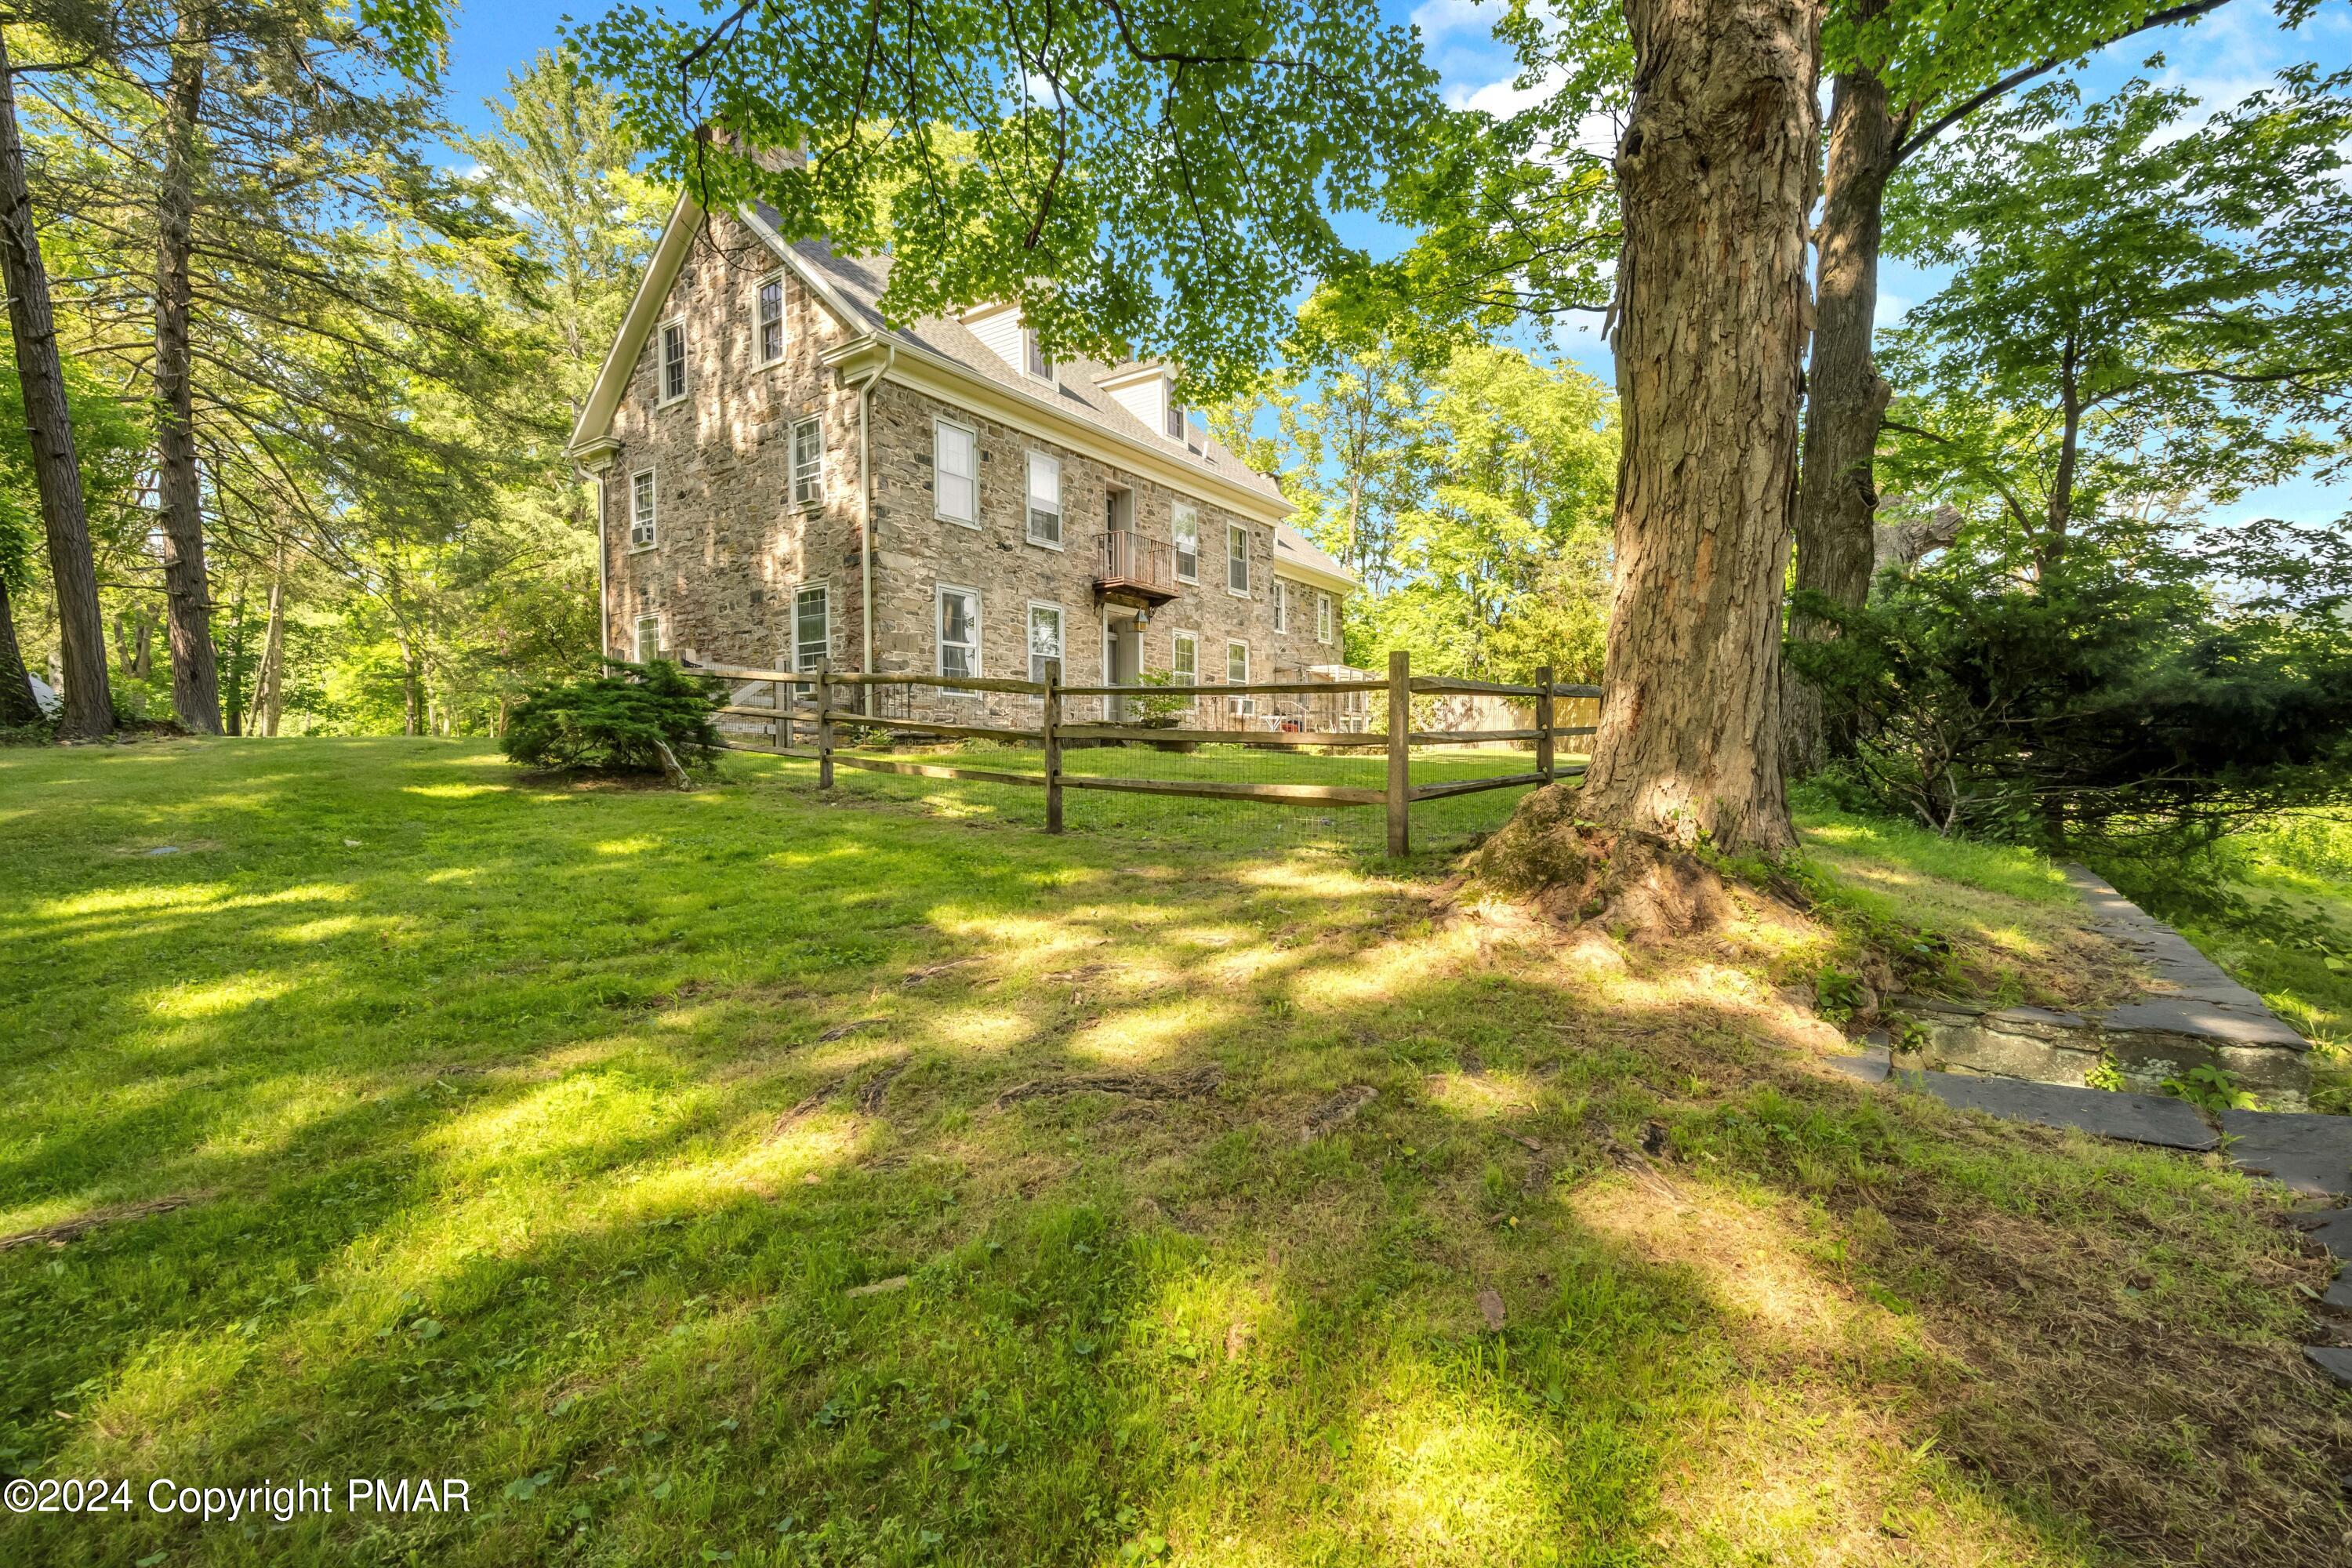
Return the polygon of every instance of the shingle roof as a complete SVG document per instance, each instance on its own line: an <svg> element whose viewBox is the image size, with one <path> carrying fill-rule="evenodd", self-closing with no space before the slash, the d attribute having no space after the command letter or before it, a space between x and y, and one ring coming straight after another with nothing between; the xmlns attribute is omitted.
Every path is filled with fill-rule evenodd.
<svg viewBox="0 0 2352 1568"><path fill-rule="evenodd" d="M1286 523L1276 528L1275 545L1277 566L1286 562L1353 582L1355 574L1338 561L1318 548L1298 531Z"/></svg>
<svg viewBox="0 0 2352 1568"><path fill-rule="evenodd" d="M1010 366L960 321L942 316L928 316L894 329L886 321L878 303L888 279L890 259L887 255L853 258L838 255L821 238L793 242L793 250L832 285L844 302L864 318L851 325L901 340L954 362L961 367L1032 395L1049 398L1068 414L1213 470L1224 479L1272 497L1280 497L1280 488L1272 478L1256 472L1212 437L1195 430L1193 443L1175 441L1135 417L1096 384L1097 378L1139 365L1132 360L1113 367L1085 358L1057 362L1057 384L1050 388ZM1345 574L1344 571L1294 533L1290 537L1316 557L1319 569Z"/></svg>

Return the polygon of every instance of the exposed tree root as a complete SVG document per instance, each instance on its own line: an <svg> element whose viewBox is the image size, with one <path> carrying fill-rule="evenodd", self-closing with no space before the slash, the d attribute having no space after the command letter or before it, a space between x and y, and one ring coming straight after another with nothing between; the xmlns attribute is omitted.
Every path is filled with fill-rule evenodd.
<svg viewBox="0 0 2352 1568"><path fill-rule="evenodd" d="M1475 880L1498 892L1528 901L1554 921L1570 927L1591 920L1633 941L1650 943L1716 931L1737 912L1732 890L1722 874L1694 853L1656 837L1580 821L1574 814L1578 797L1571 789L1555 785L1533 792L1522 801L1508 823L1472 854L1465 868Z"/></svg>
<svg viewBox="0 0 2352 1568"><path fill-rule="evenodd" d="M1028 1080L1007 1089L997 1096L994 1104L999 1108L1024 1100L1084 1091L1102 1092L1150 1100L1187 1098L1213 1089L1222 1079L1222 1068L1213 1064L1182 1072L1157 1077L1118 1074L1073 1076L1060 1079Z"/></svg>
<svg viewBox="0 0 2352 1568"><path fill-rule="evenodd" d="M186 1207L210 1197L206 1192L166 1196L127 1205L94 1210L32 1230L0 1237L0 1251L37 1245L62 1246L106 1224L145 1217Z"/></svg>

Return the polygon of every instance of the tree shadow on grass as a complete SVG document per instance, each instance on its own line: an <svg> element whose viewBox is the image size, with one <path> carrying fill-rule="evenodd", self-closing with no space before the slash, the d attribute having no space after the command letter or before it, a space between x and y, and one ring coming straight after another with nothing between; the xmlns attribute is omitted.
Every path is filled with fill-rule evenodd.
<svg viewBox="0 0 2352 1568"><path fill-rule="evenodd" d="M310 1035L293 1055L247 1010L183 1029L222 1087L198 1138L144 1152L145 1123L101 1126L75 1160L129 1191L202 1168L234 1195L0 1265L9 1464L237 1478L297 1472L468 1475L482 1506L464 1519L310 1520L257 1535L165 1524L12 1522L0 1539L112 1563L168 1547L203 1562L359 1553L499 1563L562 1553L614 1560L1096 1562L1126 1547L1200 1562L1502 1562L2095 1560L2097 1536L2160 1560L2309 1562L2341 1521L2330 1478L2351 1448L2337 1408L2285 1363L2293 1258L2261 1244L2242 1183L2161 1157L1969 1122L1809 1074L1813 1035L1716 948L1600 965L1534 931L1495 944L1406 891L1318 861L1107 866L1102 854L767 799L683 827L615 801L580 819L595 842L680 832L716 839L583 863L606 920L637 931L738 855L755 866L720 940L643 954L581 931L568 957L500 935L534 916L528 890L480 908L491 941L439 958L445 973L512 962L560 970L523 1027L479 1038L426 1001L390 1037ZM999 1103L1008 1086L1067 1078L1172 1078L1213 1065L1215 1089L1150 1099L1092 1089ZM253 1133L305 1079L378 1083L386 1096ZM2165 1301L2191 1316L2146 1405L2147 1318ZM1377 1090L1351 1121L1302 1143L1312 1113L1356 1084ZM2093 1289L2108 1266L2149 1270L2142 1297ZM2197 1375L2243 1405L2242 1426L2219 1425ZM2228 1279L2200 1275L2190 1252L2219 1247Z"/></svg>

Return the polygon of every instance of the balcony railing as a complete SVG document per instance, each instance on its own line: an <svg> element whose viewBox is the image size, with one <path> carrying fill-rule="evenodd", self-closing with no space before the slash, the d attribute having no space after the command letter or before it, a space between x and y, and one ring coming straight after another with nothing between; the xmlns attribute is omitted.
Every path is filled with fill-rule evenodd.
<svg viewBox="0 0 2352 1568"><path fill-rule="evenodd" d="M1097 591L1108 596L1121 594L1160 602L1173 598L1177 591L1172 544L1153 540L1133 531L1114 531L1097 536Z"/></svg>

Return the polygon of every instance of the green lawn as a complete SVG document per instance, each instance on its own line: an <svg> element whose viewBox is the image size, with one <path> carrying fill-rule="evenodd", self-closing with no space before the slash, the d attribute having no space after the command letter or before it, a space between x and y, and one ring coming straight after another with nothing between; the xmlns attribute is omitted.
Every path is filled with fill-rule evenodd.
<svg viewBox="0 0 2352 1568"><path fill-rule="evenodd" d="M2216 1164L1970 1120L1823 1073L1836 1034L1782 998L1851 944L1853 932L1758 917L1698 943L1643 952L1451 902L1434 847L1402 868L1245 813L1037 834L1034 792L861 775L820 796L805 763L740 756L695 795L529 781L477 743L342 739L0 752L0 1235L48 1234L0 1253L0 1468L205 1486L375 1476L465 1479L468 1510L194 1521L149 1514L0 1519L0 1562L37 1563L2316 1563L2342 1552L2352 1406L2300 1365L2305 1297L2327 1273L2281 1225L2284 1199ZM1815 818L1816 857L1854 908L1884 922L1932 919L1979 963L2065 992L2072 930L2030 858L1967 867L1883 824Z"/></svg>

